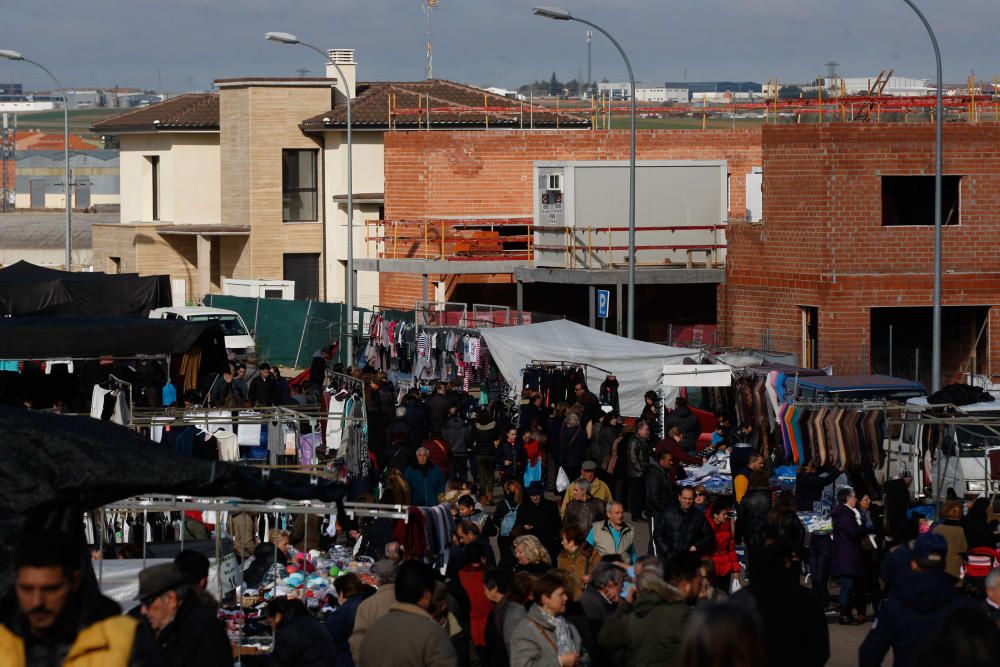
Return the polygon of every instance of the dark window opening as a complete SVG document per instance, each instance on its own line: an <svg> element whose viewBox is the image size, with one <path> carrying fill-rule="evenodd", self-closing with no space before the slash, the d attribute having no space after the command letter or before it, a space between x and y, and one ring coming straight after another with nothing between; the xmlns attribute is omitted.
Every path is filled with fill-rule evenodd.
<svg viewBox="0 0 1000 667"><path fill-rule="evenodd" d="M319 300L320 286L320 255L311 253L289 253L283 255L283 280L294 281L294 299L299 300Z"/></svg>
<svg viewBox="0 0 1000 667"><path fill-rule="evenodd" d="M160 221L160 208L159 204L160 192L160 174L159 170L160 164L160 156L148 156L147 159L150 163L151 171L151 221Z"/></svg>
<svg viewBox="0 0 1000 667"><path fill-rule="evenodd" d="M885 307L870 309L871 335L871 372L910 379L920 382L927 388L931 387L932 330L932 307ZM948 384L959 375L964 376L961 381L968 382L966 374L989 375L989 333L987 329L990 313L989 306L944 306L942 310L942 344L941 355L942 385Z"/></svg>
<svg viewBox="0 0 1000 667"><path fill-rule="evenodd" d="M819 312L818 307L805 306L801 306L802 314L803 354L803 366L809 368L818 368L819 361L818 356Z"/></svg>
<svg viewBox="0 0 1000 667"><path fill-rule="evenodd" d="M932 226L934 222L934 200L935 176L882 176L882 226ZM958 225L960 220L959 196L961 176L942 176L942 225Z"/></svg>
<svg viewBox="0 0 1000 667"><path fill-rule="evenodd" d="M282 194L283 222L306 222L318 220L318 199L317 150L308 149L302 150L287 149L282 151Z"/></svg>

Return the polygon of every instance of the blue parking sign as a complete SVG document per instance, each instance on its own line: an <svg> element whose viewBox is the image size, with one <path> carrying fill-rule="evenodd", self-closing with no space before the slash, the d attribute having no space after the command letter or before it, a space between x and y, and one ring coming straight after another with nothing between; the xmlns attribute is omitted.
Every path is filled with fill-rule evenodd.
<svg viewBox="0 0 1000 667"><path fill-rule="evenodd" d="M609 314L610 292L609 290L597 290L597 318L607 319Z"/></svg>

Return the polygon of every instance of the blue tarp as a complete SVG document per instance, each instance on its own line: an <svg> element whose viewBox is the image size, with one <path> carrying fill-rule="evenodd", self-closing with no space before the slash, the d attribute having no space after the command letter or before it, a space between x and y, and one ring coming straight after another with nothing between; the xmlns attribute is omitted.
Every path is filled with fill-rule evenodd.
<svg viewBox="0 0 1000 667"><path fill-rule="evenodd" d="M785 380L785 390L791 396L795 391L800 396L814 396L826 394L852 394L861 397L890 395L900 397L926 396L926 389L922 384L907 379L883 375L858 375L824 376L800 377L788 376Z"/></svg>

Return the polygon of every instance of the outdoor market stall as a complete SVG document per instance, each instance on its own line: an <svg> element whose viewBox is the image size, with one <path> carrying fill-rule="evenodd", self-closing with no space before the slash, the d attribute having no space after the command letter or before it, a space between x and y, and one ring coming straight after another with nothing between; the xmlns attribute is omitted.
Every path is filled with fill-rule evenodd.
<svg viewBox="0 0 1000 667"><path fill-rule="evenodd" d="M643 410L645 393L659 385L663 365L680 363L686 357L697 357L701 352L690 348L671 347L629 339L599 331L567 320L499 328L483 329L481 333L499 370L511 385L519 386L523 369L530 366L533 360L571 360L575 363L609 370L617 377L621 415L633 417L639 416Z"/></svg>

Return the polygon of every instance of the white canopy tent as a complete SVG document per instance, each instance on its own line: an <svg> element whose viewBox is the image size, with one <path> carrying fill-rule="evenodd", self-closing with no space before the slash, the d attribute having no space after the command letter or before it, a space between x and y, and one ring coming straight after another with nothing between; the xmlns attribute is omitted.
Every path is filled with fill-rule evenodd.
<svg viewBox="0 0 1000 667"><path fill-rule="evenodd" d="M534 360L560 360L592 365L613 372L619 383L620 411L625 416L640 416L644 405L644 393L659 388L664 364L680 364L685 357L698 357L701 353L698 349L673 347L633 340L603 332L567 320L480 330L502 375L515 387L520 387L523 369ZM596 377L590 376L591 391L596 392L600 383Z"/></svg>

